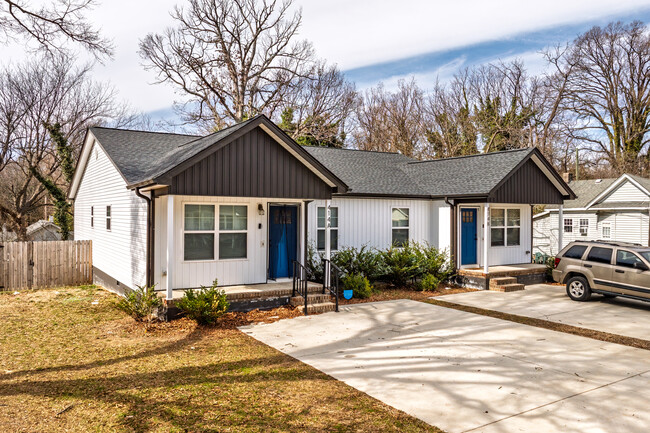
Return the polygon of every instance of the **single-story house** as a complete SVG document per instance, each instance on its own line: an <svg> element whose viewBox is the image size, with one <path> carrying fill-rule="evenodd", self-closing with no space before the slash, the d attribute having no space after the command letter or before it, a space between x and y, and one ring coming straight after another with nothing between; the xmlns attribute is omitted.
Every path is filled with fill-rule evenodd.
<svg viewBox="0 0 650 433"><path fill-rule="evenodd" d="M648 246L650 239L650 179L628 174L624 174L617 178L571 181L569 185L578 198L566 201L562 207L550 205L542 212L534 215L534 252L554 256L562 248L572 241L581 240L606 240L633 243Z"/></svg>
<svg viewBox="0 0 650 433"><path fill-rule="evenodd" d="M576 196L537 149L526 149L431 161L418 161L399 154L300 146L265 116L261 115L204 137L103 128L89 128L68 197L74 201L76 239L93 241L94 278L99 284L117 291L153 283L171 299L172 290L209 285L216 277L221 285L260 284L292 277L292 261L305 262L309 243L319 249L368 246L384 248L411 240L450 250L457 268L485 268L492 265L531 263L533 204L559 204Z"/></svg>

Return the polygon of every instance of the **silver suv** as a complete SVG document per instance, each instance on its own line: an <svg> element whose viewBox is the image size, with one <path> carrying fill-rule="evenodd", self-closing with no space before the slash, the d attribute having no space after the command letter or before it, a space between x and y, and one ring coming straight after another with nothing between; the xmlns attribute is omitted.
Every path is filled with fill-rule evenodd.
<svg viewBox="0 0 650 433"><path fill-rule="evenodd" d="M552 274L554 281L565 284L568 296L575 301L587 301L590 297L592 292L601 294L607 297L621 296L650 302L650 248L634 244L603 241L570 242L556 257Z"/></svg>

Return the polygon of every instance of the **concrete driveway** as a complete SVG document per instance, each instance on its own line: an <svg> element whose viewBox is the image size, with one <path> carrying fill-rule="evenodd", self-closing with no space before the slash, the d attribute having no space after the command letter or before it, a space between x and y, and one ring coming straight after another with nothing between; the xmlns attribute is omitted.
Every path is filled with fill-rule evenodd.
<svg viewBox="0 0 650 433"><path fill-rule="evenodd" d="M298 318L241 328L247 334L324 372L394 407L450 432L480 431L487 432L646 432L650 422L647 404L650 399L650 353L643 350L528 326L414 301L402 300L346 306L340 312Z"/></svg>
<svg viewBox="0 0 650 433"><path fill-rule="evenodd" d="M560 323L631 337L650 340L650 303L623 298L607 299L602 296L594 294L589 302L580 302L572 301L566 294L564 286L542 285L527 286L523 291L505 293L488 291L480 291L441 296L437 299L459 304Z"/></svg>

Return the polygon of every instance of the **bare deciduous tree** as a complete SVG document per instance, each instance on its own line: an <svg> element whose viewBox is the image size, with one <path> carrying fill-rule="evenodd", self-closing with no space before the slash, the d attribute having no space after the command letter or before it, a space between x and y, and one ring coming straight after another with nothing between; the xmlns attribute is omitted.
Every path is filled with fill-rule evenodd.
<svg viewBox="0 0 650 433"><path fill-rule="evenodd" d="M346 122L355 108L357 101L357 95L354 85L347 81L339 69L335 66L329 66L324 62L319 62L311 76L302 79L297 84L294 91L288 94L282 104L282 110L280 126L296 141L304 145L321 145L341 147L346 139Z"/></svg>
<svg viewBox="0 0 650 433"><path fill-rule="evenodd" d="M6 41L20 37L36 41L40 47L51 52L60 52L68 41L79 44L99 58L112 56L113 49L112 44L101 36L98 30L85 18L85 13L95 5L95 0L53 0L47 5L36 6L31 2L23 0L0 0L0 33Z"/></svg>
<svg viewBox="0 0 650 433"><path fill-rule="evenodd" d="M617 174L626 171L638 172L647 169L650 120L650 36L646 27L640 21L625 25L619 22L610 24L604 28L594 27L576 39L567 50L553 60L559 71L568 71L561 109L573 117L570 132L572 138L586 144L593 151L602 154Z"/></svg>
<svg viewBox="0 0 650 433"><path fill-rule="evenodd" d="M311 75L313 51L310 43L296 40L302 17L299 10L291 14L292 0L272 0L261 2L254 0L190 0L187 8L177 7L172 14L179 26L167 30L162 34L149 34L140 44L140 55L145 60L147 68L157 72L160 82L172 83L187 99L177 106L187 121L200 124L206 129L214 129L233 122L239 122L258 113L273 113L300 79Z"/></svg>
<svg viewBox="0 0 650 433"><path fill-rule="evenodd" d="M10 68L5 68L0 74L0 113L17 112L17 116L3 115L0 119L0 148L8 149L4 167L0 172L0 217L18 235L18 239L25 239L27 228L36 211L44 206L45 188L35 179L33 170L37 169L41 175L60 185L65 184L55 146L45 125L59 123L65 137L73 146L77 154L87 127L101 122L120 113L113 102L114 92L112 88L94 82L89 78L90 66L75 68L70 60L62 56L55 57L45 56L34 61Z"/></svg>

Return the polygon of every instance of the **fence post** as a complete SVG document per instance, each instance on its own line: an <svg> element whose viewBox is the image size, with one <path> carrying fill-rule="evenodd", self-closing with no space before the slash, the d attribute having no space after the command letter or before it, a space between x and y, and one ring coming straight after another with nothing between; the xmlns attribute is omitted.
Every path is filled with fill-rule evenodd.
<svg viewBox="0 0 650 433"><path fill-rule="evenodd" d="M33 289L34 271L34 253L33 255L34 245L30 240L27 244L27 289L32 290Z"/></svg>

